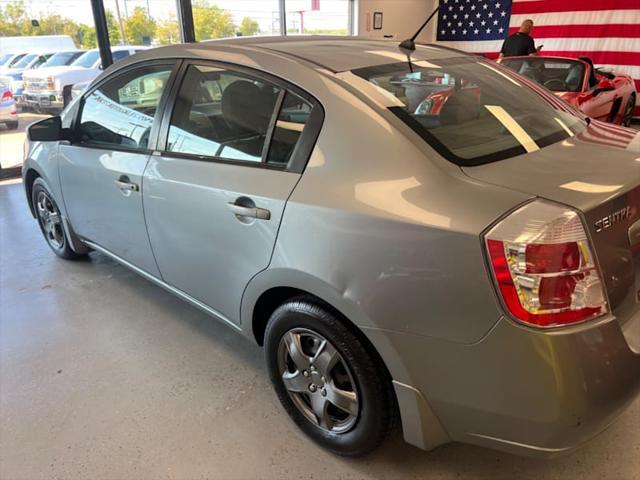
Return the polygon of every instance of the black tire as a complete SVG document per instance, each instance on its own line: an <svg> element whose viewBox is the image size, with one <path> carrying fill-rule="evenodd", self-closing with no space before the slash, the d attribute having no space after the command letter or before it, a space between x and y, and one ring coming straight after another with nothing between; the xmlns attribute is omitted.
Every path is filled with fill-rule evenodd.
<svg viewBox="0 0 640 480"><path fill-rule="evenodd" d="M337 454L347 456L362 456L377 448L395 426L398 418L398 412L389 374L376 352L355 335L331 308L322 304L311 297L299 297L285 303L275 310L268 323L265 335L265 354L271 380L281 403L294 422L310 437L320 445ZM340 368L344 364L357 394L357 414L348 430L337 433L327 430L310 420L295 403L283 380L282 364L280 359L283 337L292 331L304 331L314 332L327 340L340 356ZM308 399L311 394L306 392L299 397ZM324 386L325 377L321 378ZM304 377L303 382L310 381Z"/></svg>
<svg viewBox="0 0 640 480"><path fill-rule="evenodd" d="M16 120L15 122L6 122L6 125L9 130L14 130L18 129L19 124Z"/></svg>
<svg viewBox="0 0 640 480"><path fill-rule="evenodd" d="M621 121L621 125L626 127L630 127L632 122L633 114L635 107L636 100L634 95L632 94L629 98L626 105L622 115Z"/></svg>
<svg viewBox="0 0 640 480"><path fill-rule="evenodd" d="M47 243L54 253L63 259L72 260L84 256L75 252L70 246L65 229L63 227L59 209L52 195L48 189L45 182L40 178L36 178L32 187L32 201L40 229ZM59 221L57 223L50 220L52 214L57 214ZM49 211L49 217L45 214Z"/></svg>

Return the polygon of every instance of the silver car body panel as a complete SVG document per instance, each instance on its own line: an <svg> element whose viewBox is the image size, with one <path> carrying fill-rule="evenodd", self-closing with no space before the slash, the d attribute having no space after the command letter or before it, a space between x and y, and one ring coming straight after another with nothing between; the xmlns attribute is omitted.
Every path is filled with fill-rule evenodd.
<svg viewBox="0 0 640 480"><path fill-rule="evenodd" d="M513 208L540 195L584 208L606 206L607 196L561 189L566 182L598 183L596 175L578 166L580 161L597 169L605 150L555 145L528 155L464 171L441 156L385 108L392 100L341 70L399 61L396 43L383 41L339 40L331 50L331 39L244 39L172 46L142 52L107 69L98 79L138 62L162 58L190 58L226 62L274 74L314 95L325 109L325 122L303 175L202 162L193 162L152 155L141 184L152 249L165 277L128 259L128 252L105 246L98 226L93 244L179 296L235 327L250 339L260 342L260 325L254 324L254 309L260 298L274 288L291 287L316 295L352 321L375 347L392 376L406 440L425 449L455 439L523 454L547 456L570 450L605 428L640 392L640 356L632 342L640 330L640 306L631 302L608 315L580 325L544 332L520 325L506 317L487 273L481 240L482 232ZM78 188L72 181L61 190L57 168L71 169L54 144L32 144L23 171L26 181L35 172L46 178L53 195L70 207L67 189ZM270 221L241 225L223 205L240 193L267 203L274 217ZM639 185L637 153L619 153L623 172L611 174L612 182ZM463 54L448 49L419 47L420 61ZM196 272L192 285L182 261ZM75 101L62 117L68 124ZM263 242L256 251L246 251L258 239ZM233 284L233 298L220 300ZM112 209L122 204L121 198L113 197ZM225 249L234 241L236 256ZM527 165L525 176L514 165ZM568 157L570 151L579 151L575 161Z"/></svg>

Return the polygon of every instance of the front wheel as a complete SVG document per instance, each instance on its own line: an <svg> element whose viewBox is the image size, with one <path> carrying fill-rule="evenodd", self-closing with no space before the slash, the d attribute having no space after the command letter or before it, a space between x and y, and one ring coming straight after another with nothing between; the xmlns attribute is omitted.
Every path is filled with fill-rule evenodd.
<svg viewBox="0 0 640 480"><path fill-rule="evenodd" d="M282 304L270 318L265 336L265 351L270 377L280 401L294 422L311 438L334 453L349 456L364 455L377 447L395 425L397 409L388 373L378 356L366 345L328 308L305 296Z"/></svg>
<svg viewBox="0 0 640 480"><path fill-rule="evenodd" d="M54 252L58 256L65 259L74 259L82 256L71 249L63 224L63 221L58 207L53 197L47 188L45 183L41 178L37 178L34 182L32 189L32 200L36 213L37 220L43 235L48 245Z"/></svg>

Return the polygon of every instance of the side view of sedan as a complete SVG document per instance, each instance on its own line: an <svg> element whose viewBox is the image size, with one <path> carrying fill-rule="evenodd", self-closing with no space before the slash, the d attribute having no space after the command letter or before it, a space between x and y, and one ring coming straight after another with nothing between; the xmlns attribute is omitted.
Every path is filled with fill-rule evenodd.
<svg viewBox="0 0 640 480"><path fill-rule="evenodd" d="M306 434L325 448L343 455L362 455L377 447L399 420L406 441L426 450L456 440L527 455L549 456L569 451L601 432L637 397L640 390L640 171L638 134L632 130L587 119L542 88L495 63L446 48L420 44L409 57L392 41L314 37L236 39L165 47L141 52L106 69L59 115L31 125L22 177L29 205L51 250L66 260L96 253L107 255L263 346L269 375L284 409ZM446 101L437 109L419 106L446 89Z"/></svg>
<svg viewBox="0 0 640 480"><path fill-rule="evenodd" d="M620 74L598 70L589 57L571 58L540 56L502 58L500 63L525 76L543 85L564 100L580 110L586 115L594 119L626 126L630 126L632 120L637 97L634 81L629 75Z"/></svg>

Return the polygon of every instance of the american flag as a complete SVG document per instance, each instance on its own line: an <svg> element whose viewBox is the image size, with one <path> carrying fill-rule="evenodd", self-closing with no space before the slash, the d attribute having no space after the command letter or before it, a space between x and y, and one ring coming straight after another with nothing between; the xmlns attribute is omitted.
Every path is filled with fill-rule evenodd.
<svg viewBox="0 0 640 480"><path fill-rule="evenodd" d="M509 35L516 32L523 21L530 18L534 21L533 37L537 46L544 45L541 54L567 57L590 56L597 67L609 68L614 71L628 74L635 79L636 88L640 93L640 0L440 0L436 40L440 43L470 52L486 54L490 58L496 58L504 40ZM640 107L636 106L636 114L640 113Z"/></svg>

